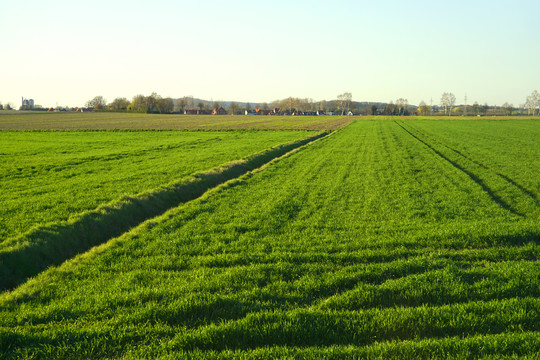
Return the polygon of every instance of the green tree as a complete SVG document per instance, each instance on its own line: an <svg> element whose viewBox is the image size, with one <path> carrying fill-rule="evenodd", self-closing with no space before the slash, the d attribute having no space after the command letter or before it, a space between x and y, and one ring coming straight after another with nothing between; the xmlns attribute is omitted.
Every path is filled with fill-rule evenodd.
<svg viewBox="0 0 540 360"><path fill-rule="evenodd" d="M126 111L130 105L130 102L125 98L116 98L108 105L109 109L113 111Z"/></svg>
<svg viewBox="0 0 540 360"><path fill-rule="evenodd" d="M145 96L140 94L135 96L134 96L131 103L128 108L130 110L138 112L146 112L146 103Z"/></svg>
<svg viewBox="0 0 540 360"><path fill-rule="evenodd" d="M162 98L156 92L152 92L152 94L146 97L145 98L145 105L146 111L147 113L151 113L157 111L157 102Z"/></svg>
<svg viewBox="0 0 540 360"><path fill-rule="evenodd" d="M170 98L158 98L156 101L156 108L159 113L164 114L172 113L174 109L174 103L172 99Z"/></svg>

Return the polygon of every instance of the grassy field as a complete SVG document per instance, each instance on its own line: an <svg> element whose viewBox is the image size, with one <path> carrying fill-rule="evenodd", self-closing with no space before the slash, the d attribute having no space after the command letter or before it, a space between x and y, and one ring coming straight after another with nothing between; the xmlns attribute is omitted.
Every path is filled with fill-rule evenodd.
<svg viewBox="0 0 540 360"><path fill-rule="evenodd" d="M4 201L0 213L0 290L11 288L52 265L58 264L75 255L119 235L147 219L161 214L168 209L200 196L208 189L257 167L303 144L326 134L303 131L209 131L201 132L171 131L114 131L24 132L0 131L0 140L4 145L3 158L6 164L0 173L4 185L0 191Z"/></svg>
<svg viewBox="0 0 540 360"><path fill-rule="evenodd" d="M320 130L335 129L345 125L351 121L351 117L337 116L303 116L299 117L289 116L238 116L224 115L220 116L214 115L169 115L126 113L61 113L0 111L0 130L58 130L91 129L163 129L174 130L183 129L195 130L250 129L297 129Z"/></svg>
<svg viewBox="0 0 540 360"><path fill-rule="evenodd" d="M261 132L247 131L225 132L131 131L110 131L28 132L0 131L1 157L3 165L0 169L2 206L0 210L0 243L6 239L20 234L35 226L61 220L66 220L71 216L125 196L132 196L182 179L193 174L216 167L277 145L308 137L309 131L267 131Z"/></svg>
<svg viewBox="0 0 540 360"><path fill-rule="evenodd" d="M125 359L164 358L465 358L535 357L540 351L540 257L539 184L540 150L538 120L485 122L388 119L384 121L357 121L333 134L254 171L214 188L198 199L183 204L102 245L38 275L17 288L0 294L0 358L121 358Z"/></svg>

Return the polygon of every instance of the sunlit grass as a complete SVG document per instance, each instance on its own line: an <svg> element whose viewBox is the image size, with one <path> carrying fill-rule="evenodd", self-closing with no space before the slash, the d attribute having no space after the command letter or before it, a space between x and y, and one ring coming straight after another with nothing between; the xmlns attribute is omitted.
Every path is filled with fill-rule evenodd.
<svg viewBox="0 0 540 360"><path fill-rule="evenodd" d="M511 147L513 143L486 139L469 152L463 150L472 141L465 137L450 145L435 125L388 121L359 121L257 172L229 182L117 238L40 275L0 297L0 354L7 358L252 358L446 358L535 357L540 350L540 265L540 224L535 217L539 206L527 199L536 193L527 174L517 178L505 170L518 164L495 166L496 145ZM526 169L530 157L512 159ZM532 139L527 146L538 152L538 143ZM419 133L421 124L432 131ZM464 158L451 149L457 149L468 157Z"/></svg>

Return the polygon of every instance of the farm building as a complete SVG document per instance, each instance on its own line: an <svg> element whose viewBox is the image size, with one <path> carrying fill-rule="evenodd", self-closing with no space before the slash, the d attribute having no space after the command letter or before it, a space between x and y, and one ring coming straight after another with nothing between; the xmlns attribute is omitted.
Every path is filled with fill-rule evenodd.
<svg viewBox="0 0 540 360"><path fill-rule="evenodd" d="M226 115L227 113L227 111L221 106L220 106L216 109L212 110L212 115Z"/></svg>

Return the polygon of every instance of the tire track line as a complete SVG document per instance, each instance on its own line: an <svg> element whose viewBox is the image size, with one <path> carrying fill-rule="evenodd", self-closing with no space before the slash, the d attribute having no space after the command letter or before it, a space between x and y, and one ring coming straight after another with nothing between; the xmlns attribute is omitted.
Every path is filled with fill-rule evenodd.
<svg viewBox="0 0 540 360"><path fill-rule="evenodd" d="M413 127L415 131L422 135L422 136L434 141L454 152L460 156L477 165L487 170L500 177L514 186L524 193L525 195L529 197L538 205L540 205L540 199L537 194L529 190L506 175L501 173L494 169L464 154L458 150L451 147L445 143L426 134Z"/></svg>
<svg viewBox="0 0 540 360"><path fill-rule="evenodd" d="M520 212L514 208L500 197L481 179L475 174L452 160L436 149L431 145L418 137L402 125L396 121L394 121L395 123L411 136L431 150L444 160L451 164L454 167L464 173L473 181L480 186L485 193L495 202L500 206L506 210L517 216L526 217L526 215Z"/></svg>

